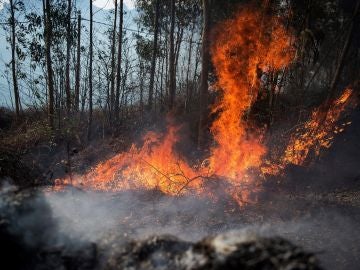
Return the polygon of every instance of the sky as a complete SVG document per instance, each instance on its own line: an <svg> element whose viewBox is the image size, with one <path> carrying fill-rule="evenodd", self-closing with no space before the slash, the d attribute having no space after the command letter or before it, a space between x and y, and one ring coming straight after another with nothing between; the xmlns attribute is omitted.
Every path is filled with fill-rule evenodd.
<svg viewBox="0 0 360 270"><path fill-rule="evenodd" d="M4 76L5 69L5 64L10 62L10 56L11 56L8 44L7 45L6 36L8 35L0 25L0 28L0 94L0 107L4 106L7 107L12 107L11 104L10 94L12 91L12 86L8 84L8 83ZM94 11L94 20L99 21L103 21L110 14L109 11L114 8L114 0L93 0ZM124 0L125 10L131 11L126 15L127 20L124 22L126 27L135 28L131 25L132 21L131 17L132 18L136 12L135 9L135 0ZM25 5L30 12L31 8L35 8L41 7L41 0L24 0ZM84 10L85 17L88 17L88 0L77 0L76 2L78 7ZM9 0L0 0L0 22L5 21L4 11L3 10L5 5L9 3ZM102 25L95 25L95 28L101 32ZM118 2L121 0L117 0Z"/></svg>
<svg viewBox="0 0 360 270"><path fill-rule="evenodd" d="M93 3L96 7L100 8L109 9L113 9L114 7L114 1L112 0L94 0ZM134 9L135 7L134 0L124 0L124 3L128 9ZM3 7L4 3L8 3L10 1L8 0L0 0L0 11ZM119 3L119 0L118 1Z"/></svg>
<svg viewBox="0 0 360 270"><path fill-rule="evenodd" d="M0 0L0 10L3 8L4 4L4 3L8 3L10 1L8 0Z"/></svg>
<svg viewBox="0 0 360 270"><path fill-rule="evenodd" d="M112 0L94 0L93 3L93 4L99 8L109 9L113 9L114 7L114 1ZM128 9L134 9L135 7L134 2L136 1L134 0L124 0L124 3ZM120 2L119 0L116 1Z"/></svg>

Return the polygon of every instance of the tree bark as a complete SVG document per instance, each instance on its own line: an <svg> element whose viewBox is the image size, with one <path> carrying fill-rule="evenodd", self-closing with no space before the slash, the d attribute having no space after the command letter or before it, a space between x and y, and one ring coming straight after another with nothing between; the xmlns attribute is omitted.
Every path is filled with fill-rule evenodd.
<svg viewBox="0 0 360 270"><path fill-rule="evenodd" d="M158 43L159 19L159 13L160 1L156 0L155 5L155 10L154 31L154 36L153 47L151 64L150 77L149 89L148 106L148 110L151 110L153 105L154 86L154 82L156 63L157 51Z"/></svg>
<svg viewBox="0 0 360 270"><path fill-rule="evenodd" d="M114 109L115 115L116 122L119 118L119 110L120 96L121 76L121 64L122 56L121 58L122 51L122 47L123 27L123 0L120 0L120 6L119 13L120 17L119 24L119 32L118 51L117 68L116 85L115 104L115 111Z"/></svg>
<svg viewBox="0 0 360 270"><path fill-rule="evenodd" d="M66 48L66 62L65 81L66 103L67 114L68 113L69 113L71 109L71 100L70 81L70 61L71 33L71 0L68 0L67 17L67 21Z"/></svg>
<svg viewBox="0 0 360 270"><path fill-rule="evenodd" d="M10 4L11 22L11 53L12 59L11 61L12 71L13 87L15 104L16 114L16 118L18 119L20 115L20 100L18 84L17 78L16 63L16 51L15 53L16 48L16 44L15 31L16 31L15 26L15 10L14 1L10 0Z"/></svg>
<svg viewBox="0 0 360 270"><path fill-rule="evenodd" d="M177 33L177 37L175 47L175 70L174 72L176 77L178 65L178 61L180 54L181 45L183 38L183 28L181 28ZM179 28L181 27L180 25Z"/></svg>
<svg viewBox="0 0 360 270"><path fill-rule="evenodd" d="M174 38L175 18L175 0L171 0L171 16L170 33L169 40L170 44L169 59L169 107L170 111L173 108L175 99L176 89L175 65L175 57Z"/></svg>
<svg viewBox="0 0 360 270"><path fill-rule="evenodd" d="M190 74L190 69L192 53L193 44L193 40L195 25L195 20L192 25L191 32L189 40L188 57L187 61L186 80L186 90L185 105L185 109L187 112L189 108L190 96L189 94L190 86L189 78Z"/></svg>
<svg viewBox="0 0 360 270"><path fill-rule="evenodd" d="M209 45L209 38L210 30L209 32L210 16L210 0L203 0L202 2L203 8L203 22L202 45L202 68L200 82L200 88L199 111L200 115L199 116L198 139L198 147L202 147L204 143L204 133L205 125L204 121L206 113L207 106L208 84L208 77L210 60Z"/></svg>
<svg viewBox="0 0 360 270"><path fill-rule="evenodd" d="M139 80L140 96L140 112L142 117L143 111L143 106L144 108L143 104L144 106L143 98L144 82L143 65L141 60L140 59L139 66L139 78L140 76Z"/></svg>
<svg viewBox="0 0 360 270"><path fill-rule="evenodd" d="M89 0L90 8L90 44L89 53L90 57L89 64L89 109L88 128L88 140L90 140L91 136L92 121L93 107L93 58L93 15L92 0Z"/></svg>
<svg viewBox="0 0 360 270"><path fill-rule="evenodd" d="M81 69L80 71L81 52L81 13L79 13L78 16L78 24L77 43L77 60L76 64L75 83L75 100L74 105L75 111L78 111L79 109L79 104L80 84L80 75Z"/></svg>
<svg viewBox="0 0 360 270"><path fill-rule="evenodd" d="M115 102L115 69L116 67L115 62L115 58L116 38L117 18L117 12L118 6L117 2L119 1L115 1L115 6L114 23L112 39L113 39L111 50L111 68L110 87L110 117L114 116L113 115L114 106Z"/></svg>
<svg viewBox="0 0 360 270"><path fill-rule="evenodd" d="M54 129L54 90L53 73L51 56L52 30L52 25L50 15L51 17L51 9L50 0L42 0L47 2L44 4L43 2L44 10L45 28L44 26L45 34L45 48L46 60L48 83L48 118L49 124L52 129Z"/></svg>

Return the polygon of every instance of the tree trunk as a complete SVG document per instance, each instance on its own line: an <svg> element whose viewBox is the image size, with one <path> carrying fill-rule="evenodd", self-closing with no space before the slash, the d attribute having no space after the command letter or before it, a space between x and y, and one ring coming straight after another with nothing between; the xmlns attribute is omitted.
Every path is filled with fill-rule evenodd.
<svg viewBox="0 0 360 270"><path fill-rule="evenodd" d="M186 90L185 105L185 109L187 112L189 108L190 96L189 92L190 88L189 79L190 74L191 56L192 56L193 40L195 25L195 20L192 25L190 38L189 40L188 57L186 75Z"/></svg>
<svg viewBox="0 0 360 270"><path fill-rule="evenodd" d="M42 0L47 2L45 3L43 2L44 9L45 25L44 29L45 33L45 48L46 60L48 83L48 118L49 124L52 129L54 129L54 90L53 73L51 56L52 28L51 17L50 19L51 13L51 9L50 0Z"/></svg>
<svg viewBox="0 0 360 270"><path fill-rule="evenodd" d="M151 110L153 105L154 82L156 64L157 50L158 43L159 19L159 13L160 1L156 0L155 5L155 12L154 31L154 36L153 47L151 65L150 78L149 89L148 106L148 110Z"/></svg>
<svg viewBox="0 0 360 270"><path fill-rule="evenodd" d="M200 86L200 93L199 111L200 113L199 118L198 141L198 147L202 147L204 143L204 135L205 123L204 119L206 114L207 104L208 82L208 77L210 60L209 45L209 34L210 12L210 0L202 0L203 10L203 23L202 46L202 66Z"/></svg>
<svg viewBox="0 0 360 270"><path fill-rule="evenodd" d="M66 108L68 113L70 112L71 108L71 100L70 81L70 60L71 32L71 0L68 0L67 18L67 22L66 47L66 67L65 82L66 102Z"/></svg>
<svg viewBox="0 0 360 270"><path fill-rule="evenodd" d="M141 60L140 59L139 66L139 78L140 76L139 80L140 86L139 84L140 92L140 111L142 117L143 111L143 96L144 82L143 65Z"/></svg>
<svg viewBox="0 0 360 270"><path fill-rule="evenodd" d="M114 109L115 115L115 120L117 121L119 117L119 110L120 96L121 76L121 62L122 46L123 26L123 0L120 0L120 6L119 13L120 17L119 24L119 32L118 51L117 68L116 85L115 104L115 111Z"/></svg>
<svg viewBox="0 0 360 270"><path fill-rule="evenodd" d="M18 85L16 67L16 55L15 48L16 50L15 25L15 8L13 0L10 0L10 4L11 20L11 51L12 61L11 59L12 73L13 85L15 104L16 114L16 118L18 119L20 115L20 99Z"/></svg>
<svg viewBox="0 0 360 270"><path fill-rule="evenodd" d="M175 57L174 38L175 18L175 0L171 0L171 16L170 33L169 40L170 44L169 59L169 109L171 110L173 107L175 99L176 88L175 67Z"/></svg>
<svg viewBox="0 0 360 270"><path fill-rule="evenodd" d="M90 8L90 44L89 53L90 57L89 64L89 109L88 128L88 140L90 140L91 136L92 121L93 105L93 80L92 82L93 76L93 17L92 0L89 0Z"/></svg>
<svg viewBox="0 0 360 270"><path fill-rule="evenodd" d="M115 1L115 6L114 23L112 39L113 39L111 50L111 68L110 87L110 113L110 117L114 116L113 115L115 96L115 67L116 67L115 62L115 58L116 38L117 18L117 12L118 6L117 2L119 1Z"/></svg>
<svg viewBox="0 0 360 270"><path fill-rule="evenodd" d="M79 109L79 104L80 84L80 70L81 50L81 13L79 13L78 16L78 24L77 43L77 60L76 64L75 83L75 100L74 105L75 111L78 111Z"/></svg>
<svg viewBox="0 0 360 270"><path fill-rule="evenodd" d="M179 31L178 29L176 42L175 49L175 70L174 72L176 77L177 71L178 61L180 54L181 45L183 36L183 28L179 29ZM180 28L180 26L178 27Z"/></svg>
<svg viewBox="0 0 360 270"><path fill-rule="evenodd" d="M158 101L159 105L160 110L159 108L160 112L161 111L163 107L163 88L164 74L165 58L166 57L162 57L161 62L161 67L160 84L160 88L159 103Z"/></svg>

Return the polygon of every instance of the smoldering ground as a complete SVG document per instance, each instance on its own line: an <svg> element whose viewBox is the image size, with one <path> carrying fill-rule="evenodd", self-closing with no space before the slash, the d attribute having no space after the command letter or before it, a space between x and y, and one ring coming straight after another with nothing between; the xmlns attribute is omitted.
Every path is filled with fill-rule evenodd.
<svg viewBox="0 0 360 270"><path fill-rule="evenodd" d="M87 250L83 248L94 243L104 250L113 248L114 238L118 246L133 239L142 239L154 234L171 234L188 241L196 241L210 234L214 234L231 230L242 230L244 234L253 233L264 236L280 235L316 253L325 269L357 269L360 238L359 234L360 214L358 206L344 205L323 200L311 200L299 197L295 198L284 194L268 194L267 201L261 201L256 204L241 207L188 196L176 197L169 197L157 191L129 191L117 193L107 193L83 191L78 189L67 189L60 192L53 192L38 190L27 204L27 210L16 211L12 204L7 203L8 198L2 195L1 204L1 213L10 219L11 232L23 239L22 243L30 248L41 245L51 247L57 246L67 250Z"/></svg>

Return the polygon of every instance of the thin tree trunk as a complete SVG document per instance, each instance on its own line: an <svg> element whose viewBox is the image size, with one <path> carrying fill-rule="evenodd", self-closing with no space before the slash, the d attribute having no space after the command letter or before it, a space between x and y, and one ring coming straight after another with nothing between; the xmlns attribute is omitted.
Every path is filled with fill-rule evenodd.
<svg viewBox="0 0 360 270"><path fill-rule="evenodd" d="M154 111L156 112L159 106L159 100L160 78L161 80L160 74L160 70L162 58L158 58L158 67L156 73L155 95L154 102ZM161 43L161 38L160 40L160 45Z"/></svg>
<svg viewBox="0 0 360 270"><path fill-rule="evenodd" d="M77 43L77 60L76 64L75 83L75 98L74 107L77 112L79 109L79 103L80 83L80 72L81 50L81 13L79 13L78 16L78 24Z"/></svg>
<svg viewBox="0 0 360 270"><path fill-rule="evenodd" d="M180 54L181 45L183 36L183 28L182 28L177 32L177 36L175 50L175 77L177 72L178 61Z"/></svg>
<svg viewBox="0 0 360 270"><path fill-rule="evenodd" d="M156 0L155 5L155 11L154 32L154 36L153 47L151 65L150 78L149 89L148 106L148 110L151 110L153 105L154 81L156 64L157 50L158 43L159 19L159 13L160 1Z"/></svg>
<svg viewBox="0 0 360 270"><path fill-rule="evenodd" d="M88 140L90 140L91 136L92 121L93 105L93 80L92 82L93 76L93 15L92 0L89 0L90 8L90 45L89 52L90 56L89 71L89 109L88 128Z"/></svg>
<svg viewBox="0 0 360 270"><path fill-rule="evenodd" d="M200 107L198 138L198 147L202 147L204 143L204 135L205 123L204 119L206 114L207 104L208 82L208 77L210 60L209 45L209 34L210 12L210 0L202 0L203 8L203 17L202 52L202 66L200 88L200 96L199 109Z"/></svg>
<svg viewBox="0 0 360 270"><path fill-rule="evenodd" d="M160 88L159 105L160 111L162 110L163 104L163 88L164 72L164 65L165 59L166 58L162 57L161 62L161 67L160 84Z"/></svg>
<svg viewBox="0 0 360 270"><path fill-rule="evenodd" d="M119 32L118 51L117 68L116 85L115 104L115 111L114 109L115 115L115 120L117 121L119 117L119 110L120 96L121 76L121 62L122 46L123 26L123 0L120 0L120 7L119 11L120 13L119 28Z"/></svg>
<svg viewBox="0 0 360 270"><path fill-rule="evenodd" d="M86 101L88 90L88 82L87 84L88 78L88 73L89 69L87 67L85 70L84 78L82 84L83 84L81 96L81 115L83 115L85 110L86 105ZM85 66L88 67L89 63L89 56L87 53L86 62Z"/></svg>
<svg viewBox="0 0 360 270"><path fill-rule="evenodd" d="M175 0L171 0L171 16L170 33L169 40L170 44L169 59L169 107L170 111L173 108L175 99L176 89L175 65L175 57L174 38L175 18Z"/></svg>
<svg viewBox="0 0 360 270"><path fill-rule="evenodd" d="M195 21L194 21L192 26L190 39L189 40L188 59L187 63L186 80L186 89L185 106L185 110L188 111L189 107L190 97L189 92L190 86L189 82L190 70L191 60L193 44L193 40L195 25Z"/></svg>
<svg viewBox="0 0 360 270"><path fill-rule="evenodd" d="M11 61L12 71L13 87L15 104L16 116L17 120L18 119L20 115L20 99L18 85L17 77L16 64L16 55L15 48L16 50L15 25L15 8L13 0L10 0L10 4L11 22L11 52L12 59Z"/></svg>
<svg viewBox="0 0 360 270"><path fill-rule="evenodd" d="M124 111L126 109L127 105L126 100L127 102L126 95L127 93L125 92L126 88L127 75L129 71L129 62L125 57L124 65L125 63L124 71L122 75L121 93L120 105L122 108L121 113L122 111L122 118L120 119L123 119ZM125 99L125 103L124 101Z"/></svg>
<svg viewBox="0 0 360 270"><path fill-rule="evenodd" d="M199 66L200 60L200 56L201 54L200 49L200 45L199 42L196 48L195 59L195 66L193 76L193 87L190 88L190 94L189 92L190 97L188 98L191 100L194 94L194 90L195 90L195 94L198 94L198 91L197 93L199 87L197 87L198 83L198 73L197 71Z"/></svg>
<svg viewBox="0 0 360 270"><path fill-rule="evenodd" d="M143 69L143 65L140 59L139 66L139 73L140 79L139 77L140 83L139 87L140 89L140 110L142 116L143 113L143 96L144 82Z"/></svg>
<svg viewBox="0 0 360 270"><path fill-rule="evenodd" d="M66 101L66 108L68 113L70 112L71 108L71 100L70 81L70 60L71 32L71 0L68 0L67 19L67 23L66 52L66 68L65 81Z"/></svg>
<svg viewBox="0 0 360 270"><path fill-rule="evenodd" d="M116 69L115 60L116 37L117 19L117 12L118 6L117 2L119 1L115 1L115 6L114 23L112 39L113 39L111 50L111 68L110 87L110 117L112 117L113 112L114 108L115 98L115 67Z"/></svg>
<svg viewBox="0 0 360 270"><path fill-rule="evenodd" d="M51 56L52 28L51 17L50 19L51 14L50 10L51 10L50 0L44 0L42 0L47 2L45 3L43 1L44 10L45 28L44 26L45 32L45 48L46 60L48 83L48 118L49 124L52 129L54 129L54 90L53 73Z"/></svg>

